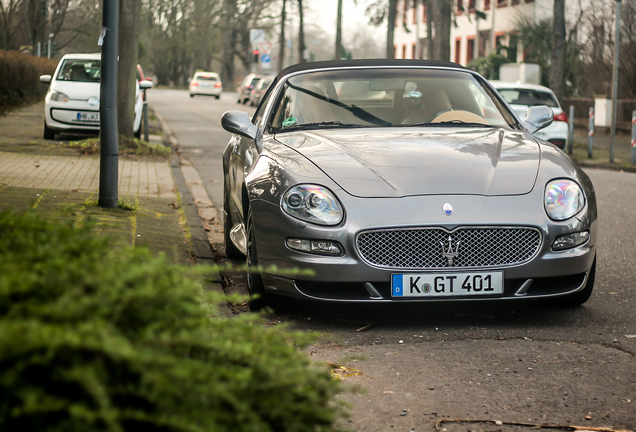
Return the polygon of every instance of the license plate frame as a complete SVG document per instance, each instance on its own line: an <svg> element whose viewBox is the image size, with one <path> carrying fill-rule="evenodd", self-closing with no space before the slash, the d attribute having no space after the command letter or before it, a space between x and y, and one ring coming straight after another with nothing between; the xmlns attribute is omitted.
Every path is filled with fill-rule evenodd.
<svg viewBox="0 0 636 432"><path fill-rule="evenodd" d="M402 273L392 273L391 278L391 298L424 298L459 297L501 296L504 292L504 271L456 271L458 272Z"/></svg>
<svg viewBox="0 0 636 432"><path fill-rule="evenodd" d="M79 111L81 112L76 112L74 120L78 122L85 123L92 123L99 122L100 120L100 113L98 112L83 112Z"/></svg>

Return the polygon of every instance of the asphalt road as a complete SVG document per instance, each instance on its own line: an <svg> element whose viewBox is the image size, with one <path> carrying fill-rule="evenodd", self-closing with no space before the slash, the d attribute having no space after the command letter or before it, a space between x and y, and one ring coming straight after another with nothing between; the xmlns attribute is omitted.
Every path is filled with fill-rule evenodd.
<svg viewBox="0 0 636 432"><path fill-rule="evenodd" d="M512 423L600 426L636 430L636 213L636 174L590 169L588 173L595 185L599 207L599 229L596 285L591 299L582 307L565 309L538 303L473 303L444 305L397 305L362 307L304 304L292 313L270 317L272 323L287 323L295 328L327 335L307 350L313 358L347 367L333 370L346 382L364 387L366 391L353 391L342 397L353 404L351 420L342 424L344 428L363 431L414 430L434 430L433 424L441 418L499 420L505 422L500 427L486 422L440 425L448 431L529 429ZM193 163L218 211L222 215L222 173L221 156L230 135L221 128L220 117L224 111L237 109L253 113L253 108L237 104L235 93L224 93L220 100L204 97L190 98L187 91L153 89L149 94L149 103L162 116L178 139L181 153ZM233 277L229 291L245 292L244 283L240 277ZM222 252L222 245L212 245Z"/></svg>

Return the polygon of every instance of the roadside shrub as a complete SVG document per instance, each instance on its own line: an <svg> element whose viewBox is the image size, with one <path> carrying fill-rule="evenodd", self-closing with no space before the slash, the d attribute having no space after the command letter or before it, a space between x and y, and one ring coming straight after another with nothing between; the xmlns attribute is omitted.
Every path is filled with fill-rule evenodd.
<svg viewBox="0 0 636 432"><path fill-rule="evenodd" d="M119 135L118 148L120 155L135 156L157 156L165 158L169 157L172 149L161 144L154 144L132 137L123 135ZM79 150L81 154L99 154L101 142L99 137L85 139L80 141L69 141L66 145Z"/></svg>
<svg viewBox="0 0 636 432"><path fill-rule="evenodd" d="M83 431L330 431L340 409L332 400L340 389L325 369L314 367L298 347L309 342L306 336L256 322L254 317L221 318L215 315L214 306L221 298L206 298L191 269L171 264L163 257L154 258L144 248L110 248L107 239L92 237L90 224L80 228L45 220L31 212L20 216L4 211L0 216L0 384L0 431Z"/></svg>
<svg viewBox="0 0 636 432"><path fill-rule="evenodd" d="M48 87L40 82L39 76L45 74L53 74L58 61L50 59L36 57L15 51L8 51L0 49L0 113L5 111L20 104L32 102L41 98L45 95Z"/></svg>
<svg viewBox="0 0 636 432"><path fill-rule="evenodd" d="M467 66L469 68L474 70L480 74L486 79L491 80L499 80L499 69L502 64L510 63L510 60L506 56L496 53L492 53L485 57L480 57L472 60Z"/></svg>

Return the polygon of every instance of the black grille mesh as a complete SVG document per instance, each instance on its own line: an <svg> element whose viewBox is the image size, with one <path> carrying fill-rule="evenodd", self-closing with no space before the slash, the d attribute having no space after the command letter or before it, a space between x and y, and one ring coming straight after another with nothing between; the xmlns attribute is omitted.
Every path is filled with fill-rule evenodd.
<svg viewBox="0 0 636 432"><path fill-rule="evenodd" d="M437 228L392 229L368 231L358 234L356 245L361 256L369 263L380 267L421 269L450 267L463 268L501 266L522 263L532 258L540 246L541 238L539 231L533 228L519 227L508 228L494 227L478 228L461 228L451 232ZM457 256L452 263L441 254L449 249L449 235L453 249L457 248Z"/></svg>

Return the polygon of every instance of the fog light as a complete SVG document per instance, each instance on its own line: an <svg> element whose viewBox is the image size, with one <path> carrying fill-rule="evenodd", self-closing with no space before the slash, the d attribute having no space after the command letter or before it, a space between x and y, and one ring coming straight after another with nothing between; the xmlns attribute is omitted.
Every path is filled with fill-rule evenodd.
<svg viewBox="0 0 636 432"><path fill-rule="evenodd" d="M568 249L576 247L586 242L589 238L589 231L582 231L584 232L572 233L558 237L553 243L552 248L555 251Z"/></svg>
<svg viewBox="0 0 636 432"><path fill-rule="evenodd" d="M334 241L320 240L290 239L287 239L286 243L289 248L294 250L311 253L323 255L339 256L343 254L343 250L340 244Z"/></svg>

